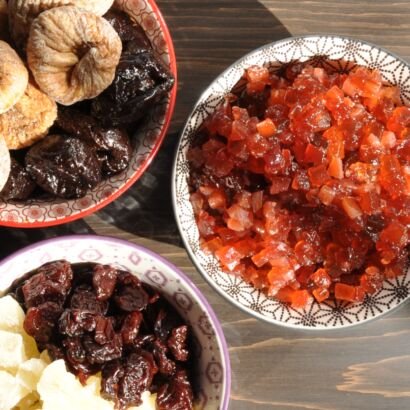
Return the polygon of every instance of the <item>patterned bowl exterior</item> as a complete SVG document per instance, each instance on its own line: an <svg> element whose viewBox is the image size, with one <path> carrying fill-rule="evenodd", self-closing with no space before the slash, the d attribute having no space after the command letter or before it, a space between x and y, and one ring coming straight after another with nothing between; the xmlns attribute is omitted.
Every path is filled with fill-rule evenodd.
<svg viewBox="0 0 410 410"><path fill-rule="evenodd" d="M254 64L268 65L274 69L292 61L306 61L311 60L313 64L337 71L348 71L357 65L366 66L380 71L385 81L400 87L403 103L410 103L410 69L408 64L398 57L374 45L362 41L336 36L306 36L286 39L264 46L250 53L236 62L220 75L201 96L189 118L182 133L174 164L173 187L174 208L179 229L189 254L198 269L211 286L230 302L255 317L274 324L303 329L331 329L347 327L368 321L392 310L407 300L410 293L410 269L408 268L403 276L393 280L385 281L382 289L374 295L367 295L363 303L356 304L340 301L328 301L320 304L316 302L307 310L295 309L284 303L268 297L238 277L222 271L216 259L203 253L199 245L199 235L189 197L188 179L190 171L187 159L187 152L198 129L204 120L223 101L224 97L237 83L246 68Z"/></svg>
<svg viewBox="0 0 410 410"><path fill-rule="evenodd" d="M86 235L88 236L67 236L41 242L23 249L0 262L0 294L6 290L15 279L47 262L60 259L65 259L72 263L90 262L105 264L110 264L129 271L136 275L140 280L147 283L160 291L193 328L198 345L199 381L200 390L196 410L228 410L231 374L228 350L222 329L210 305L191 280L175 267L158 255L146 249L125 241L112 238Z"/></svg>
<svg viewBox="0 0 410 410"><path fill-rule="evenodd" d="M157 152L165 136L174 110L177 88L176 83L169 96L151 110L142 127L137 130L134 136L136 144L129 169L102 182L94 189L89 191L85 197L73 200L58 199L48 200L33 200L22 202L5 202L0 200L0 225L15 227L27 227L32 228L63 224L86 216L104 207L124 193L129 187L137 181L149 165ZM163 18L154 0L115 0L116 7L126 12L136 20L144 29L157 55L171 71L176 79L176 60L172 40Z"/></svg>

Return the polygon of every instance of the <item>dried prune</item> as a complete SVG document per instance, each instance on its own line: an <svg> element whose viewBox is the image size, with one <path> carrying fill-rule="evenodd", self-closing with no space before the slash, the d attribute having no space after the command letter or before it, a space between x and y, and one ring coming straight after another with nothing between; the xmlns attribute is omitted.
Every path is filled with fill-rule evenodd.
<svg viewBox="0 0 410 410"><path fill-rule="evenodd" d="M138 406L142 404L141 395L144 391L149 390L153 380L154 375L156 374L158 370L153 357L151 353L142 350L138 353L132 353L125 359L124 368L124 374L121 380L118 395L120 404L124 406Z"/></svg>
<svg viewBox="0 0 410 410"><path fill-rule="evenodd" d="M53 302L45 302L35 307L31 307L27 310L24 322L24 331L35 339L38 344L43 346L51 340L55 332L54 331L55 325L62 312L62 308L60 305Z"/></svg>
<svg viewBox="0 0 410 410"><path fill-rule="evenodd" d="M147 36L142 28L137 22L133 21L128 14L118 10L111 10L103 16L113 27L119 35L121 39L123 47L123 52L130 53L135 53L152 49L151 44Z"/></svg>
<svg viewBox="0 0 410 410"><path fill-rule="evenodd" d="M60 107L56 124L62 130L66 133L79 139L84 141L94 149L97 157L101 163L103 174L107 176L116 174L124 170L128 167L132 153L131 143L126 130L119 128L102 128L95 119L90 116L72 108Z"/></svg>
<svg viewBox="0 0 410 410"><path fill-rule="evenodd" d="M107 301L99 301L95 292L93 288L88 285L84 284L77 287L71 297L70 301L70 305L71 309L83 310L99 315L104 315L108 309L108 305Z"/></svg>
<svg viewBox="0 0 410 410"><path fill-rule="evenodd" d="M185 371L179 370L174 377L170 379L169 383L162 386L159 389L156 402L158 410L184 410L193 408L193 394L192 389Z"/></svg>
<svg viewBox="0 0 410 410"><path fill-rule="evenodd" d="M113 338L108 342L102 345L96 342L92 336L88 335L84 336L83 340L83 344L87 354L88 361L92 364L102 364L109 361L120 358L122 355L122 340L120 335L115 334Z"/></svg>
<svg viewBox="0 0 410 410"><path fill-rule="evenodd" d="M179 327L172 330L171 335L168 340L167 343L168 346L175 359L179 361L184 361L188 360L189 352L187 348L188 326L184 325Z"/></svg>
<svg viewBox="0 0 410 410"><path fill-rule="evenodd" d="M104 301L109 299L112 295L114 291L117 279L117 270L111 266L103 265L95 265L93 271L93 286L99 301Z"/></svg>
<svg viewBox="0 0 410 410"><path fill-rule="evenodd" d="M77 138L60 135L49 135L41 141L30 148L25 158L26 168L33 180L44 190L59 197L70 199L84 196L88 190L94 188L101 180L101 167L98 159L92 147L81 140Z"/></svg>
<svg viewBox="0 0 410 410"><path fill-rule="evenodd" d="M44 265L36 271L37 273L25 281L22 287L22 292L24 297L24 301L27 308L41 304L47 301L50 301L58 303L62 305L69 290L73 276L71 265L65 261L57 261Z"/></svg>
<svg viewBox="0 0 410 410"><path fill-rule="evenodd" d="M156 59L151 51L143 51L139 53L123 53L118 64L114 80L110 86L102 93L92 101L92 115L104 124L117 126L134 123L141 119L155 103L159 102L165 96L173 86L174 80L168 70Z"/></svg>
<svg viewBox="0 0 410 410"><path fill-rule="evenodd" d="M10 174L8 180L6 184L3 188L0 193L0 198L6 201L11 200L24 200L30 197L36 187L35 182L31 178L27 171L13 158L11 158L11 169Z"/></svg>

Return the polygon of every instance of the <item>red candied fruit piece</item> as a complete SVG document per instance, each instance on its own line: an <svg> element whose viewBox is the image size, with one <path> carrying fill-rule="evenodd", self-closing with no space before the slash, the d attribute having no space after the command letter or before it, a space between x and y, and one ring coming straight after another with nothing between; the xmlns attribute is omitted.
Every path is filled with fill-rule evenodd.
<svg viewBox="0 0 410 410"><path fill-rule="evenodd" d="M376 249L380 252L382 259L381 258L382 263L387 264L393 261L399 254L401 250L406 246L409 241L408 231L406 226L397 221L392 221L382 230L380 234L379 239L376 244Z"/></svg>
<svg viewBox="0 0 410 410"><path fill-rule="evenodd" d="M252 93L258 93L263 91L266 85L270 84L270 75L268 70L266 67L254 66L250 66L246 71L246 77L248 81L247 86L247 92L251 94Z"/></svg>
<svg viewBox="0 0 410 410"><path fill-rule="evenodd" d="M393 131L398 138L405 138L408 134L408 127L410 127L410 108L403 106L401 107L396 107L387 122L387 126L388 130Z"/></svg>
<svg viewBox="0 0 410 410"><path fill-rule="evenodd" d="M326 167L327 166L322 164L308 169L308 174L310 182L313 186L319 187L325 183L330 179L329 175L327 172Z"/></svg>
<svg viewBox="0 0 410 410"><path fill-rule="evenodd" d="M361 276L360 281L360 286L365 292L369 294L373 294L380 290L382 287L384 279L384 275L378 267L374 266L370 266L366 268L365 273Z"/></svg>
<svg viewBox="0 0 410 410"><path fill-rule="evenodd" d="M197 219L197 223L198 229L200 233L202 236L207 237L213 235L216 224L216 222L215 218L205 211L201 210L198 215Z"/></svg>
<svg viewBox="0 0 410 410"><path fill-rule="evenodd" d="M276 298L281 301L286 303L290 303L293 308L298 309L308 308L312 304L313 300L312 296L311 296L307 290L294 290L288 287L287 287L277 291Z"/></svg>
<svg viewBox="0 0 410 410"><path fill-rule="evenodd" d="M354 72L350 73L344 83L342 88L345 93L350 96L358 95L364 97L372 97L380 92L382 85L382 80L381 76L379 72L375 70L371 71L369 69L362 67L358 67Z"/></svg>
<svg viewBox="0 0 410 410"><path fill-rule="evenodd" d="M403 173L399 160L393 155L384 155L381 159L379 178L381 186L386 190L393 199L400 196L405 194L407 190L406 180Z"/></svg>
<svg viewBox="0 0 410 410"><path fill-rule="evenodd" d="M275 134L277 129L274 123L271 118L266 118L266 119L260 122L256 125L258 133L263 137L267 138L271 137Z"/></svg>
<svg viewBox="0 0 410 410"><path fill-rule="evenodd" d="M365 292L363 288L359 286L354 286L342 283L336 283L335 286L335 297L340 300L343 300L355 303L357 302L361 302L363 301L365 296Z"/></svg>
<svg viewBox="0 0 410 410"><path fill-rule="evenodd" d="M271 183L269 190L270 194L272 194L272 195L287 191L289 188L291 182L291 178L289 177L271 177L270 181Z"/></svg>

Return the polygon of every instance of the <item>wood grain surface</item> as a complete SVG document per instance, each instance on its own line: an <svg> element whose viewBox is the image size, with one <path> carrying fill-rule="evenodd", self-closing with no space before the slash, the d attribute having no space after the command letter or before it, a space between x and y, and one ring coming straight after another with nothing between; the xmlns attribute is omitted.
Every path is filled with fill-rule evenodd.
<svg viewBox="0 0 410 410"><path fill-rule="evenodd" d="M371 0L366 1L236 0L207 1L203 0L157 0L170 29L176 46L179 74L179 91L175 116L165 143L148 171L127 194L95 215L61 227L38 230L13 230L0 228L0 257L4 256L21 247L39 240L64 234L93 232L97 234L116 236L145 246L161 254L186 272L206 295L221 321L230 347L233 375L230 410L304 409L321 410L367 409L382 410L391 409L410 410L410 304L384 318L359 327L341 331L301 332L268 325L251 318L230 305L213 291L203 280L192 264L182 246L172 213L170 187L170 173L173 154L180 130L196 99L217 74L243 54L263 44L293 35L320 33L343 34L372 42L392 51L410 61L410 0L391 1Z"/></svg>

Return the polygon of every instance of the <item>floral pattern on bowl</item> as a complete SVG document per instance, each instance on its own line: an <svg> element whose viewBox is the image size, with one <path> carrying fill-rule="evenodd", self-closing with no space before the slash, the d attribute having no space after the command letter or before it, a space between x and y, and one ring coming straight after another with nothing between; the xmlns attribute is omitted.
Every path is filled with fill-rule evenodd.
<svg viewBox="0 0 410 410"><path fill-rule="evenodd" d="M203 93L189 117L182 133L175 160L173 174L173 197L175 213L180 232L190 256L198 269L211 286L230 302L255 317L274 324L303 329L329 329L341 328L363 323L380 316L403 304L410 296L410 265L404 275L392 280L385 281L382 289L374 295L367 295L364 302L356 304L340 301L327 301L320 304L316 302L308 309L299 310L265 295L238 277L222 271L216 258L202 252L199 243L199 234L189 196L189 187L188 182L190 170L187 154L197 131L203 122L222 102L225 96L231 91L241 78L245 69L252 65L267 65L277 71L285 64L295 61L308 62L338 72L347 72L357 65L366 66L380 71L385 81L400 88L403 103L410 104L410 67L404 60L381 48L363 41L337 36L305 36L285 39L262 47L241 58L221 74Z"/></svg>
<svg viewBox="0 0 410 410"><path fill-rule="evenodd" d="M160 256L146 249L125 241L112 238L95 236L67 236L40 242L23 249L17 252L0 262L0 293L4 292L15 279L45 263L55 260L65 259L72 263L89 262L105 264L109 264L132 272L142 280L160 291L192 327L198 344L199 380L200 389L195 410L228 410L230 390L230 364L228 350L222 329L212 309L204 297L188 277Z"/></svg>

